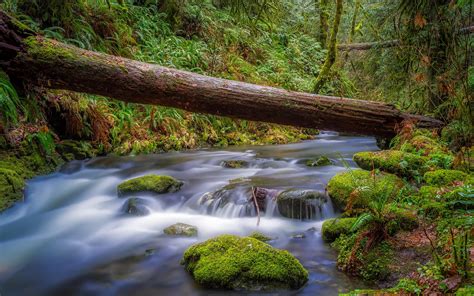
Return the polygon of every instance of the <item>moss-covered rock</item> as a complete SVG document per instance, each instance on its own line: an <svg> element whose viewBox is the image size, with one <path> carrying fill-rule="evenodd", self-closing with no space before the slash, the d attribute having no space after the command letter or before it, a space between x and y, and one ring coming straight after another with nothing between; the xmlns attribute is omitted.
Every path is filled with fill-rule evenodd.
<svg viewBox="0 0 474 296"><path fill-rule="evenodd" d="M421 175L426 171L425 165L428 160L426 157L420 156L410 153L394 150L382 150L384 151L370 152L361 152L354 154L353 159L358 165L360 167L367 170L377 169L400 176L412 178L416 176Z"/></svg>
<svg viewBox="0 0 474 296"><path fill-rule="evenodd" d="M310 190L306 190L290 189L282 192L277 196L277 206L280 214L285 217L295 219L310 219L321 218L317 216L321 211L323 204L327 202L328 199L325 193L318 191Z"/></svg>
<svg viewBox="0 0 474 296"><path fill-rule="evenodd" d="M160 194L175 192L179 190L183 184L183 182L169 176L159 175L148 175L128 180L118 185L118 192L119 196L125 196L130 194L144 192L148 192Z"/></svg>
<svg viewBox="0 0 474 296"><path fill-rule="evenodd" d="M389 233L394 234L400 230L410 231L418 227L418 218L415 212L411 210L407 209L401 208L399 204L393 204L388 207L388 211L387 215L393 218L389 223L388 227Z"/></svg>
<svg viewBox="0 0 474 296"><path fill-rule="evenodd" d="M190 247L185 251L182 263L198 284L208 288L247 290L274 289L285 288L298 289L308 281L308 273L296 258L287 251L274 248L267 244L253 238L247 237L242 238L234 235L222 235Z"/></svg>
<svg viewBox="0 0 474 296"><path fill-rule="evenodd" d="M221 163L222 166L226 168L244 168L249 166L249 164L247 161L241 160L226 160Z"/></svg>
<svg viewBox="0 0 474 296"><path fill-rule="evenodd" d="M443 186L452 185L455 181L461 182L468 181L469 175L461 171L455 170L449 170L443 169L441 170L432 171L424 173L424 180L427 184L437 186Z"/></svg>
<svg viewBox="0 0 474 296"><path fill-rule="evenodd" d="M306 161L306 165L310 167L314 167L325 166L333 164L333 163L328 157L324 156L320 156L313 159L310 159Z"/></svg>
<svg viewBox="0 0 474 296"><path fill-rule="evenodd" d="M349 234L353 224L356 220L356 218L333 218L325 221L322 225L322 237L325 242L332 242L338 238L342 234Z"/></svg>
<svg viewBox="0 0 474 296"><path fill-rule="evenodd" d="M164 229L164 233L168 235L179 236L189 236L187 237L197 236L198 232L198 228L195 226L187 224L181 223L176 223Z"/></svg>
<svg viewBox="0 0 474 296"><path fill-rule="evenodd" d="M356 169L357 170L349 170L335 175L329 182L327 186L328 193L332 200L334 205L340 210L344 210L350 201L352 208L364 208L367 204L375 195L388 194L393 198L403 186L402 180L396 176L391 174L381 173L373 175L368 171Z"/></svg>

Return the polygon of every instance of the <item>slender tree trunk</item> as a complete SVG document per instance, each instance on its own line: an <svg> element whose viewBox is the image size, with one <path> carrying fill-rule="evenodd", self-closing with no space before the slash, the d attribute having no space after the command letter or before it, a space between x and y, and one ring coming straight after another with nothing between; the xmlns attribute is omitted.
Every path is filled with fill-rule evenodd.
<svg viewBox="0 0 474 296"><path fill-rule="evenodd" d="M46 88L61 89L100 95L134 103L159 105L178 108L193 112L205 113L236 118L297 126L334 130L344 132L382 137L392 137L402 122L408 120L415 122L421 127L441 127L441 122L430 118L402 113L392 105L376 102L349 99L294 92L281 89L210 77L189 72L177 70L100 53L89 51L39 36L31 36L32 33L18 28L0 10L0 64L9 75Z"/></svg>
<svg viewBox="0 0 474 296"><path fill-rule="evenodd" d="M337 49L336 47L337 39L337 35L343 11L343 0L336 0L336 11L333 25L328 46L328 51L326 59L324 64L316 80L314 88L314 92L319 92L321 88L327 81L329 77L331 69L336 60Z"/></svg>
<svg viewBox="0 0 474 296"><path fill-rule="evenodd" d="M321 44L322 48L326 48L327 44L327 40L329 28L329 0L316 0L314 1L319 1L320 23L320 29L319 40Z"/></svg>
<svg viewBox="0 0 474 296"><path fill-rule="evenodd" d="M355 0L354 5L354 10L351 22L351 28L348 40L348 44L351 44L355 35L355 31L357 20L358 13L360 4L360 0ZM347 61L349 54L349 52L347 51L344 58L344 61Z"/></svg>

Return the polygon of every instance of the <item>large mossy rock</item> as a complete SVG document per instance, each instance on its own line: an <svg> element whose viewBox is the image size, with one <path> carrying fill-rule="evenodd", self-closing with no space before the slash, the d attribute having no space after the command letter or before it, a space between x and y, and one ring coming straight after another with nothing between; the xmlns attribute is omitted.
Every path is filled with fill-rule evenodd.
<svg viewBox="0 0 474 296"><path fill-rule="evenodd" d="M128 180L118 185L118 192L119 196L125 196L130 194L139 193L152 193L161 194L175 192L179 190L183 184L183 182L169 176L159 175L148 175Z"/></svg>
<svg viewBox="0 0 474 296"><path fill-rule="evenodd" d="M361 152L354 154L353 159L359 167L366 170L379 169L383 171L405 177L411 178L417 175L422 175L427 169L425 165L429 159L425 157L410 153L396 150L382 150L384 151L370 152Z"/></svg>
<svg viewBox="0 0 474 296"><path fill-rule="evenodd" d="M439 170L427 172L424 175L424 180L428 185L437 186L444 186L453 185L454 182L463 182L468 181L472 182L474 179L467 174L461 171L455 170L448 170L442 169L444 170Z"/></svg>
<svg viewBox="0 0 474 296"><path fill-rule="evenodd" d="M403 186L403 181L395 175L385 173L381 173L373 175L368 171L356 169L357 170L350 170L336 174L329 182L327 186L328 193L335 207L341 210L345 209L349 202L351 202L353 208L364 208L376 195L389 194L391 198L395 197Z"/></svg>
<svg viewBox="0 0 474 296"><path fill-rule="evenodd" d="M325 193L319 191L307 190L289 189L278 194L277 201L278 210L281 215L288 218L305 220L303 219L309 219L322 218L320 215L323 205L329 200Z"/></svg>
<svg viewBox="0 0 474 296"><path fill-rule="evenodd" d="M198 232L198 228L195 226L183 223L176 223L164 229L164 233L168 235L175 236L186 236L188 237L197 236Z"/></svg>
<svg viewBox="0 0 474 296"><path fill-rule="evenodd" d="M64 140L59 143L56 146L57 151L67 160L70 161L75 159L82 160L96 156L96 151L92 147L90 143L86 142L77 141L71 140Z"/></svg>
<svg viewBox="0 0 474 296"><path fill-rule="evenodd" d="M357 218L333 218L325 221L322 225L322 237L324 241L329 243L335 241L340 235L345 234L349 234L352 227Z"/></svg>
<svg viewBox="0 0 474 296"><path fill-rule="evenodd" d="M308 281L308 273L297 259L285 250L280 250L256 239L248 237L240 237L232 235L221 235L190 247L185 251L182 263L198 284L208 288L244 290L298 289Z"/></svg>

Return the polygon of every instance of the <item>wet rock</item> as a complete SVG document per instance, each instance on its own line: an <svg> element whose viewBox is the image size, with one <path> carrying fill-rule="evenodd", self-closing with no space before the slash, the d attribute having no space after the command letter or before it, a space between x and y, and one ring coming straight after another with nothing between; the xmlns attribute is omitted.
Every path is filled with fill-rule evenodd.
<svg viewBox="0 0 474 296"><path fill-rule="evenodd" d="M128 180L118 185L118 194L120 197L135 193L148 192L152 193L161 194L175 192L179 190L184 183L172 177L163 175L147 175L144 176Z"/></svg>
<svg viewBox="0 0 474 296"><path fill-rule="evenodd" d="M129 198L124 204L122 208L123 212L129 215L136 216L145 216L149 214L150 212L145 203L146 201L142 199L133 197L134 198Z"/></svg>
<svg viewBox="0 0 474 296"><path fill-rule="evenodd" d="M249 164L247 161L241 160L226 160L221 163L222 166L226 168L244 168L249 166Z"/></svg>
<svg viewBox="0 0 474 296"><path fill-rule="evenodd" d="M322 206L328 201L328 197L324 193L319 191L307 190L290 189L282 192L277 196L277 204L279 212L282 216L289 218L305 220L303 219L310 219L321 218L317 216L322 212Z"/></svg>
<svg viewBox="0 0 474 296"><path fill-rule="evenodd" d="M177 236L189 236L187 237L197 236L198 230L196 226L194 226L187 224L181 223L177 223L175 224L170 226L164 229L164 233L168 235Z"/></svg>
<svg viewBox="0 0 474 296"><path fill-rule="evenodd" d="M90 143L80 141L68 140L64 140L59 143L56 146L57 151L68 161L76 159L78 160L82 160L93 157L97 154L95 150L92 147Z"/></svg>
<svg viewBox="0 0 474 296"><path fill-rule="evenodd" d="M301 233L302 234L295 234L291 236L291 238L296 239L301 239L306 238L306 235Z"/></svg>
<svg viewBox="0 0 474 296"><path fill-rule="evenodd" d="M260 232L254 231L247 237L250 237L258 240L263 242L267 242L272 240L273 238L267 236Z"/></svg>
<svg viewBox="0 0 474 296"><path fill-rule="evenodd" d="M329 157L324 156L320 156L313 159L308 160L306 161L306 165L310 167L314 167L325 166L333 164L333 161L328 158Z"/></svg>
<svg viewBox="0 0 474 296"><path fill-rule="evenodd" d="M232 235L222 235L189 247L184 254L182 263L198 284L206 288L244 290L298 289L308 281L308 273L297 259L287 251L277 249L256 239L248 237L240 237Z"/></svg>

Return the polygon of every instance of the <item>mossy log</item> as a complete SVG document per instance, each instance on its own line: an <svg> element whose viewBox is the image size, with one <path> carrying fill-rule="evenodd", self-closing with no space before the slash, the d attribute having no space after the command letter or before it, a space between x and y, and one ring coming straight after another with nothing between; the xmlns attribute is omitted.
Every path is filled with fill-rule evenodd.
<svg viewBox="0 0 474 296"><path fill-rule="evenodd" d="M34 34L0 11L0 66L11 76L35 85L53 89L63 89L115 98L126 102L159 105L178 108L193 112L205 113L242 119L311 128L327 129L343 132L388 138L394 136L396 127L404 120L410 120L417 123L419 127L438 128L443 124L439 121L431 118L403 113L393 105L369 101L296 92L270 87L210 77L96 52L85 50L40 36Z"/></svg>

